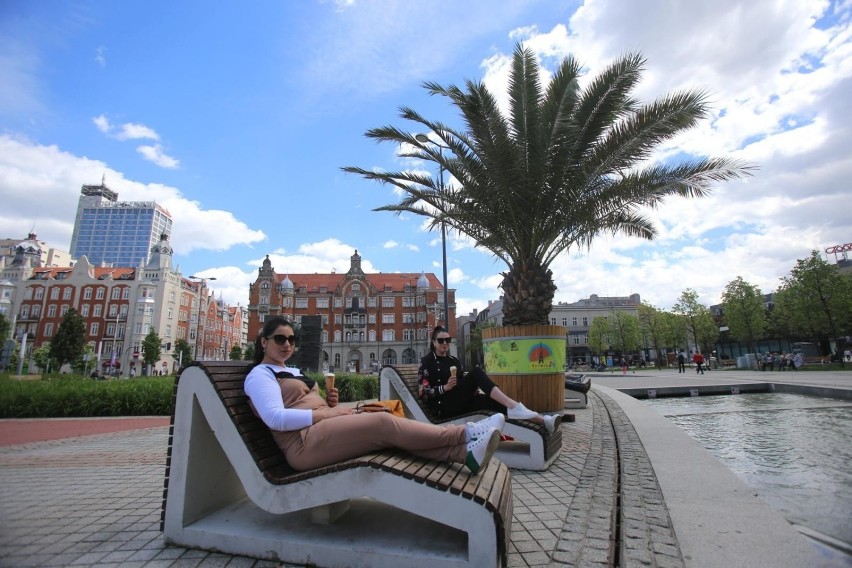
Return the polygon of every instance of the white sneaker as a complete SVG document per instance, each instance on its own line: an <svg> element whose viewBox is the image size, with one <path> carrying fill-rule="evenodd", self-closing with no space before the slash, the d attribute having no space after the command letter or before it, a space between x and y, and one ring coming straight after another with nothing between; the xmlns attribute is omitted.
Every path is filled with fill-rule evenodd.
<svg viewBox="0 0 852 568"><path fill-rule="evenodd" d="M501 413L497 413L487 418L476 422L470 422L466 423L469 441L473 441L487 434L490 429L494 428L501 432L505 424L505 416Z"/></svg>
<svg viewBox="0 0 852 568"><path fill-rule="evenodd" d="M507 413L509 419L523 419L528 420L538 416L538 413L530 410L523 405L522 403L518 402L514 408L508 409Z"/></svg>
<svg viewBox="0 0 852 568"><path fill-rule="evenodd" d="M555 430L561 423L561 417L558 415L543 415L544 424L548 433L552 434Z"/></svg>
<svg viewBox="0 0 852 568"><path fill-rule="evenodd" d="M499 444L501 438L500 433L496 428L492 428L484 435L478 439L468 443L465 465L473 474L477 474L481 469L485 468L496 450Z"/></svg>

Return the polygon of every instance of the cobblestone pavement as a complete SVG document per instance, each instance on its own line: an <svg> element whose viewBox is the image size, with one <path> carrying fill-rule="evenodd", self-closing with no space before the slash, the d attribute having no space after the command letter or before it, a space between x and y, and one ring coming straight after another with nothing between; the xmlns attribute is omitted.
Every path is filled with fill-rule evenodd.
<svg viewBox="0 0 852 568"><path fill-rule="evenodd" d="M188 567L207 566L273 567L278 563L175 547L165 546L159 530L168 429L162 427L0 447L0 566ZM617 405L604 395L592 392L588 409L571 410L577 422L563 424L563 453L547 472L513 470L514 518L508 562L511 567L561 566L600 567L619 561L621 566L683 567L683 563L655 476L633 428Z"/></svg>

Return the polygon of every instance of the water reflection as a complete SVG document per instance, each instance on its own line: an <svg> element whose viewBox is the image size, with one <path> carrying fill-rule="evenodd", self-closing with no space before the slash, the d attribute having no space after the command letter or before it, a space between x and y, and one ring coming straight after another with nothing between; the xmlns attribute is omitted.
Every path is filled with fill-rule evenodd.
<svg viewBox="0 0 852 568"><path fill-rule="evenodd" d="M648 399L647 403L682 428L741 477L750 486L758 490L762 498L772 507L782 512L789 521L842 541L852 547L852 467L852 405L847 401L798 395L772 393L703 397Z"/></svg>

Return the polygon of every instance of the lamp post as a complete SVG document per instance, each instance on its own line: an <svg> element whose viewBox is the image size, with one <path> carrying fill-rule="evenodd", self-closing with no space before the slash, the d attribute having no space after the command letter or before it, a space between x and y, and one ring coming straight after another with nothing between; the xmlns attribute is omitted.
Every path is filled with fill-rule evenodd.
<svg viewBox="0 0 852 568"><path fill-rule="evenodd" d="M203 341L200 341L201 321L201 294L206 288L206 280L216 280L216 277L209 277L189 276L188 278L192 280L200 281L201 285L199 290L197 299L198 305L198 310L196 326L196 340L195 359L200 361L199 354L199 342L202 350L201 354L203 357L203 352L204 346Z"/></svg>
<svg viewBox="0 0 852 568"><path fill-rule="evenodd" d="M447 264L446 241L446 225L442 219L441 225L442 247L443 275L444 322L449 332L449 310L447 280ZM432 140L425 134L420 133L415 135L416 140L425 144L432 144L438 148L441 159L439 162L439 191L443 197L444 183L443 149L448 149L450 148Z"/></svg>

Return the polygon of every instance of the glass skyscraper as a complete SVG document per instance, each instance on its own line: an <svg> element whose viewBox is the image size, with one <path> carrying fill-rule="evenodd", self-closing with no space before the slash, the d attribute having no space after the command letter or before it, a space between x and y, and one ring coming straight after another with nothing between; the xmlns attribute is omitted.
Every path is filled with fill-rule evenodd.
<svg viewBox="0 0 852 568"><path fill-rule="evenodd" d="M77 211L70 249L71 256L76 260L85 255L93 266L110 265L117 267L134 267L148 262L151 248L158 243L163 234L170 235L173 222L169 213L155 202L119 202L117 193L110 190L102 181L102 185L83 185Z"/></svg>

